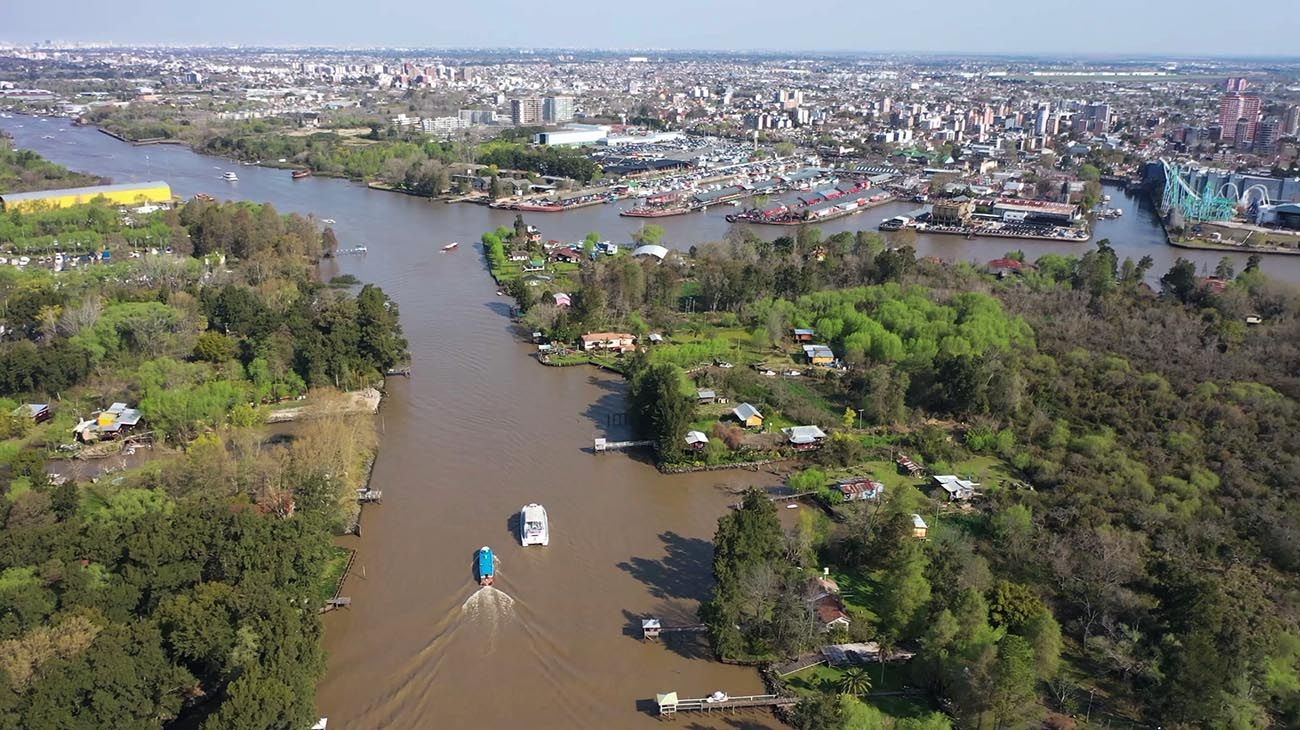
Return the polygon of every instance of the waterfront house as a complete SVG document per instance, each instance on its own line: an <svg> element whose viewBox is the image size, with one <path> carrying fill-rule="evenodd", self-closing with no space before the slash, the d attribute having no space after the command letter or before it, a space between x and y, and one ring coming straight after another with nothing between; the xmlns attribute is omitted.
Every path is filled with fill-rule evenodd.
<svg viewBox="0 0 1300 730"><path fill-rule="evenodd" d="M571 247L563 247L552 251L550 255L553 260L568 263L579 263L583 255Z"/></svg>
<svg viewBox="0 0 1300 730"><path fill-rule="evenodd" d="M530 260L521 267L521 271L525 273L540 272L545 270L545 262L541 259L534 258Z"/></svg>
<svg viewBox="0 0 1300 730"><path fill-rule="evenodd" d="M628 333L602 332L582 335L582 350L589 351L629 352L635 350L635 336Z"/></svg>
<svg viewBox="0 0 1300 730"><path fill-rule="evenodd" d="M815 337L816 334L814 329L804 328L793 328L793 337L796 343L811 343Z"/></svg>
<svg viewBox="0 0 1300 730"><path fill-rule="evenodd" d="M789 443L798 451L816 450L828 436L817 426L811 425L797 426L781 429L788 438Z"/></svg>
<svg viewBox="0 0 1300 730"><path fill-rule="evenodd" d="M571 298L569 294L561 292L553 294L554 303L556 307L571 307Z"/></svg>
<svg viewBox="0 0 1300 730"><path fill-rule="evenodd" d="M693 430L686 433L685 440L688 448L695 451L703 450L707 446L709 439L703 432Z"/></svg>
<svg viewBox="0 0 1300 730"><path fill-rule="evenodd" d="M742 403L732 410L733 416L744 426L748 428L762 428L764 421L764 417L755 406L748 403Z"/></svg>
<svg viewBox="0 0 1300 730"><path fill-rule="evenodd" d="M919 539L927 539L928 527L920 514L912 514L913 529L912 533L914 538Z"/></svg>
<svg viewBox="0 0 1300 730"><path fill-rule="evenodd" d="M140 411L119 402L111 405L108 409L92 414L92 418L79 422L73 432L79 440L89 443L104 439L115 439L129 434L139 425L143 417Z"/></svg>
<svg viewBox="0 0 1300 730"><path fill-rule="evenodd" d="M19 406L10 413L15 418L24 419L28 419L37 424L44 422L52 418L52 414L49 404L40 403L42 404L24 404Z"/></svg>
<svg viewBox="0 0 1300 730"><path fill-rule="evenodd" d="M861 476L841 479L837 481L836 488L843 496L845 501L879 501L883 494L885 488L883 484L869 477Z"/></svg>
<svg viewBox="0 0 1300 730"><path fill-rule="evenodd" d="M1000 258L990 261L987 265L987 270L992 274L1000 278L1004 278L1010 275L1019 274L1027 270L1032 270L1036 267L1030 264L1015 259L1007 258Z"/></svg>
<svg viewBox="0 0 1300 730"><path fill-rule="evenodd" d="M948 495L950 501L966 501L974 497L979 484L968 480L962 479L954 475L935 475L934 480Z"/></svg>
<svg viewBox="0 0 1300 730"><path fill-rule="evenodd" d="M812 365L829 365L834 363L835 358L833 352L828 346L822 345L804 344L803 349L807 362Z"/></svg>

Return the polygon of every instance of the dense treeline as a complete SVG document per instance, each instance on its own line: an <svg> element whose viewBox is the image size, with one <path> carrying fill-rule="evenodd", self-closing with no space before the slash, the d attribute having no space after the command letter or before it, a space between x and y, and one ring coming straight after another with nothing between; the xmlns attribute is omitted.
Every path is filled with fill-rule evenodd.
<svg viewBox="0 0 1300 730"><path fill-rule="evenodd" d="M494 165L502 169L523 170L541 175L571 178L582 183L588 182L599 174L600 167L583 153L570 148L546 146L542 147L519 144L496 142L484 146L476 160L481 164Z"/></svg>
<svg viewBox="0 0 1300 730"><path fill-rule="evenodd" d="M1300 585L1300 515L1293 488L1300 471L1300 301L1293 290L1267 280L1256 258L1239 271L1226 259L1208 281L1181 259L1167 273L1151 272L1151 259L1122 261L1106 240L1078 256L1043 255L1020 275L998 280L971 265L917 259L900 234L890 249L873 233L822 235L810 228L768 244L736 229L725 239L656 261L606 256L583 264L572 307L556 309L543 291L525 319L562 339L587 331L663 332L669 341L630 361L633 409L648 436L677 445L692 413L654 406L656 399L690 392L678 369L711 364L716 357L789 358L791 327L812 327L846 367L800 387L739 368L696 376L727 395L819 424L832 435L815 459L840 469L872 459L872 438L889 438L938 473L978 457L998 464L1012 478L986 486L979 510L945 520L940 500L900 488L841 528L799 538L815 546L815 562L834 566L873 585L873 611L854 617L854 636L916 650L912 676L966 725L1032 726L1046 710L1074 714L1093 697L1094 715L1174 726L1293 726L1300 720L1300 632L1293 597ZM720 654L742 657L774 652L774 607L788 582L774 579L735 584L744 571L725 561L731 526L719 530L718 593L706 609ZM928 542L906 539L916 512L941 514Z"/></svg>
<svg viewBox="0 0 1300 730"><path fill-rule="evenodd" d="M355 294L314 282L311 265L332 245L333 234L298 216L282 216L269 206L192 202L177 210L125 217L100 205L0 216L0 235L17 248L45 236L66 243L82 238L112 249L146 251L56 273L44 268L0 270L0 304L5 330L0 352L0 728L157 728L177 721L207 730L308 727L313 721L315 684L324 668L318 612L347 560L330 541L356 517L356 490L377 445L373 426L334 415L304 423L287 445L271 446L259 428L266 406L321 386L352 388L373 383L406 355L397 308L378 287L364 286ZM185 451L157 450L147 464L93 484L49 476L47 450L70 441L74 423L115 400L139 405L146 429ZM21 402L53 402L54 419L42 425L10 412Z"/></svg>
<svg viewBox="0 0 1300 730"><path fill-rule="evenodd" d="M106 183L106 179L70 171L66 168L46 160L39 155L29 150L14 149L11 138L0 132L0 192L11 193L86 186Z"/></svg>
<svg viewBox="0 0 1300 730"><path fill-rule="evenodd" d="M363 287L357 296L311 282L306 264L321 255L323 237L309 220L296 216L281 217L270 205L218 204L196 201L162 215L147 228L179 248L209 261L150 255L132 264L96 267L54 276L49 271L4 271L0 281L10 337L0 343L0 395L55 394L81 382L98 370L129 371L159 362L169 363L166 378L131 378L131 389L154 424L168 437L184 441L198 428L218 422L240 401L273 402L317 386L354 387L377 377L405 356L395 305L376 287ZM66 219L67 214L55 211L7 218Z"/></svg>

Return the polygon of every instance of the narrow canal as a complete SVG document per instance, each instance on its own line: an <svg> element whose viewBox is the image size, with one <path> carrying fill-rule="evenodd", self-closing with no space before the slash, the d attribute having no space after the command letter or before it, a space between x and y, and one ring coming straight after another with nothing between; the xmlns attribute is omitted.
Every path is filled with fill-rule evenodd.
<svg viewBox="0 0 1300 730"><path fill-rule="evenodd" d="M710 586L711 533L738 488L775 480L761 471L663 477L637 456L589 453L593 436L625 437L623 382L586 368L552 369L536 365L510 328L507 302L497 295L473 243L483 230L512 222L513 214L470 205L446 205L327 179L291 180L288 172L239 165L172 146L134 147L61 120L0 119L18 143L64 165L126 182L161 178L185 198L204 191L222 198L272 202L279 210L333 219L343 247L365 244L369 255L338 258L325 274L348 273L382 286L399 304L413 356L413 377L393 380L379 419L383 435L373 481L386 500L365 513L356 566L344 592L353 598L352 608L325 617L329 671L320 689L319 706L333 728L570 728L651 727L645 700L667 690L700 697L720 688L736 696L762 691L755 671L711 662L702 644L668 645L639 643L632 630L642 614L689 623ZM1110 237L1121 257L1151 254L1162 272L1179 253L1164 244L1155 221L1113 191L1126 216L1103 224L1096 237ZM615 204L528 218L552 238L574 238L592 230L622 241L641 221L618 217ZM1009 250L1081 252L1087 245L921 236L919 252L951 259L986 261ZM719 238L728 230L722 209L659 221L676 248ZM523 504L543 502L551 515L550 547L519 548L510 521ZM486 544L500 555L497 590L479 591L472 572L472 554ZM826 225L825 233L868 227L915 207L900 202ZM696 727L779 727L769 714L754 711L736 718L694 718ZM1264 266L1277 277L1300 282L1300 259L1269 257ZM1220 253L1188 256L1212 268ZM450 240L465 243L453 254L438 250ZM236 184L219 179L227 169L239 173ZM770 238L789 229L758 228Z"/></svg>

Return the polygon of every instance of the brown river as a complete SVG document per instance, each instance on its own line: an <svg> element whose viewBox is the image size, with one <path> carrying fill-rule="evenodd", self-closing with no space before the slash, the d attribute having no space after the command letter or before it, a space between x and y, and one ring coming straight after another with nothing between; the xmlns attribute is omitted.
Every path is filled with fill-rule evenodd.
<svg viewBox="0 0 1300 730"><path fill-rule="evenodd" d="M724 472L663 477L640 454L592 454L594 436L625 437L623 381L588 368L545 368L536 363L508 320L508 300L497 295L474 242L485 229L511 223L513 214L470 205L446 205L327 179L290 180L288 172L233 164L173 146L134 147L60 120L0 119L0 128L55 162L123 182L162 179L183 197L203 191L224 198L271 202L280 210L333 219L343 248L366 244L368 255L337 258L323 274L348 273L383 287L399 304L413 359L412 377L392 379L378 420L383 436L371 486L384 491L384 504L365 508L362 536L344 541L359 552L344 591L353 606L325 616L329 668L317 701L332 730L360 728L622 728L654 726L651 697L662 691L698 698L720 689L734 695L762 693L756 671L712 662L702 640L643 643L635 635L641 616L659 616L666 623L695 623L695 610L710 588L711 538L718 518L745 485L775 486L776 477L760 472ZM1097 237L1110 236L1121 256L1153 255L1157 277L1180 252L1162 243L1158 226L1119 191L1109 190L1127 215L1101 224ZM617 217L618 205L530 217L547 238L578 238L591 229L622 242L640 221ZM1079 245L921 236L917 246L921 254L986 261L1019 246L1029 253L1086 251ZM661 220L668 244L681 248L723 236L725 209ZM529 501L545 504L552 524L550 547L520 548L512 520ZM695 728L781 727L768 712L753 711L733 715L681 718ZM825 233L864 228L914 207L900 202L823 226ZM490 544L500 559L495 588L479 589L473 571L474 552ZM1300 281L1300 259L1271 257L1264 268L1278 278ZM1212 268L1221 254L1182 252ZM438 250L449 241L463 242L456 253ZM219 179L227 169L239 173L236 184ZM769 239L789 231L759 228Z"/></svg>

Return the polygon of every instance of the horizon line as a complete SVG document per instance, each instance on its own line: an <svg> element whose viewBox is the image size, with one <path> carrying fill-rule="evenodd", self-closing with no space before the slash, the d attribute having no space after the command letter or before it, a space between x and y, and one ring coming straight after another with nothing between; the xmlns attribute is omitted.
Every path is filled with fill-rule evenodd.
<svg viewBox="0 0 1300 730"><path fill-rule="evenodd" d="M1207 54L1195 55L1180 53L1153 53L1149 51L1099 51L1095 52L962 50L789 49L769 47L742 48L662 47L615 46L602 48L557 46L457 45L391 45L287 43L189 42L170 41L159 42L63 40L20 41L0 40L0 50L51 48L60 45L74 45L84 50L111 49L210 50L291 50L360 51L513 52L525 54L550 53L597 54L601 53L732 54L783 54L817 56L942 56L1061 60L1084 59L1167 61L1266 60L1300 62L1300 54L1272 53Z"/></svg>

